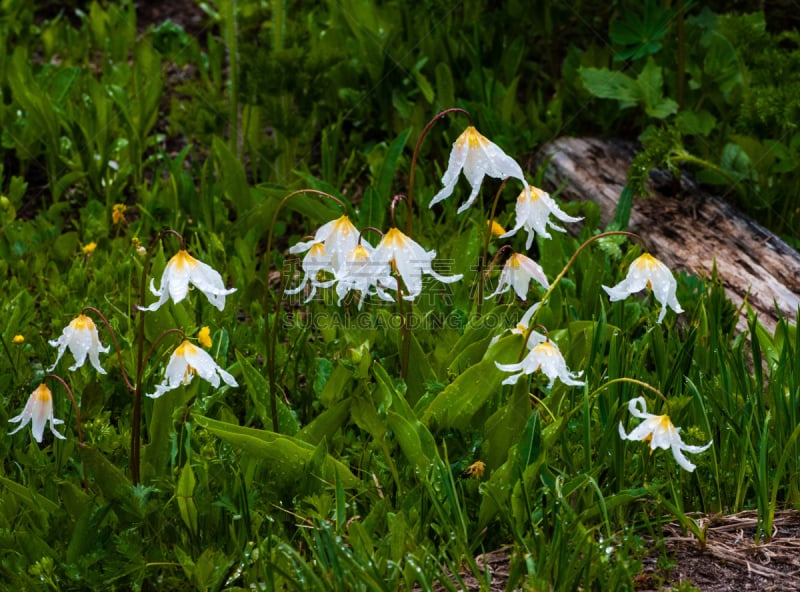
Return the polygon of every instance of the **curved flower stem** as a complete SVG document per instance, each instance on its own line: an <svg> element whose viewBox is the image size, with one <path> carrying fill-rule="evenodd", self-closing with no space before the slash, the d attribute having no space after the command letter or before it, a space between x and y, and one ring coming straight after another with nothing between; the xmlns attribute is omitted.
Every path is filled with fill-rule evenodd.
<svg viewBox="0 0 800 592"><path fill-rule="evenodd" d="M590 399L596 394L614 384L625 382L637 385L648 390L649 390L659 396L665 403L668 413L670 405L669 401L665 395L662 392L651 385L642 381L636 379L625 377L621 377L610 380L597 388L588 395Z"/></svg>
<svg viewBox="0 0 800 592"><path fill-rule="evenodd" d="M390 221L392 226L396 228L395 214L395 210L397 202L404 200L406 196L402 194L396 194L392 199L390 206Z"/></svg>
<svg viewBox="0 0 800 592"><path fill-rule="evenodd" d="M485 280L492 271L497 263L500 257L505 251L514 249L509 244L505 244L498 249L488 266L485 272L480 271L479 282L480 280L478 297L481 303L483 299L483 292L482 287ZM480 304L479 302L477 313L478 317L480 317Z"/></svg>
<svg viewBox="0 0 800 592"><path fill-rule="evenodd" d="M76 426L78 434L79 444L81 448L85 446L84 442L79 409L73 393L71 389L65 381L60 376L49 373L44 376L44 378L51 378L57 381L65 388L72 403L76 420ZM85 463L82 463L83 482L84 488L87 493L89 492L87 473Z"/></svg>
<svg viewBox="0 0 800 592"><path fill-rule="evenodd" d="M140 481L141 426L142 400L142 384L144 369L144 319L145 311L138 305L139 322L137 329L137 367L136 378L133 393L134 397L131 433L131 449L130 453L132 482L136 486ZM185 250L185 239L180 233L171 229L163 229L154 236L149 245L143 265L141 274L139 296L142 300L143 306L146 292L146 279L155 246L167 233L179 238L181 250Z"/></svg>
<svg viewBox="0 0 800 592"><path fill-rule="evenodd" d="M120 370L124 381L127 387L131 392L135 392L135 386L131 383L124 366L121 351L116 334L104 314L97 308L91 306L87 306L82 309L82 315L88 311L94 313L103 323L110 333L118 359Z"/></svg>
<svg viewBox="0 0 800 592"><path fill-rule="evenodd" d="M482 313L483 291L484 281L482 275L482 267L488 255L488 249L492 234L492 225L494 221L497 206L501 195L509 179L504 179L500 185L496 193L494 198L486 230L486 236L481 257L478 263L478 270L477 275L480 279L476 299L476 314L479 319Z"/></svg>
<svg viewBox="0 0 800 592"><path fill-rule="evenodd" d="M183 339L187 339L185 333L182 329L176 328L172 328L166 330L159 335L153 342L144 357L145 361L149 360L150 357L157 346L163 339L172 334L179 334Z"/></svg>
<svg viewBox="0 0 800 592"><path fill-rule="evenodd" d="M283 274L279 274L279 289L275 300L273 320L271 327L268 314L265 319L266 362L268 370L270 409L272 417L273 431L279 433L279 424L277 414L277 407L275 355L277 347L277 330L285 288ZM267 275L265 286L269 286L270 257L272 252L274 229L279 214L284 205L295 196L307 193L314 194L335 201L342 209L344 215L347 211L345 203L329 193L313 189L301 189L290 193L283 198L276 207L269 228L266 252L267 261L266 265ZM265 296L269 297L270 291L265 288ZM269 302L265 302L265 311L269 308Z"/></svg>
<svg viewBox="0 0 800 592"><path fill-rule="evenodd" d="M526 351L526 345L534 326L537 317L557 286L570 268L574 263L578 256L588 245L597 240L610 236L619 235L631 237L637 240L646 248L646 244L642 238L637 234L625 231L608 231L593 236L589 238L582 244L578 248L573 254L565 266L554 280L540 301L540 306L533 314L529 321L528 328L525 333L522 348L520 354L520 361L524 358Z"/></svg>
<svg viewBox="0 0 800 592"><path fill-rule="evenodd" d="M445 110L434 116L426 125L421 132L414 149L412 156L409 172L409 180L407 204L407 210L406 233L409 237L413 237L413 201L414 187L416 164L422 143L434 123L451 113L459 113L464 115L468 118L470 127L473 124L472 117L469 112L461 108L454 107Z"/></svg>
<svg viewBox="0 0 800 592"><path fill-rule="evenodd" d="M368 226L363 228L362 228L358 236L357 244L360 245L361 243L362 238L365 231L370 230L379 234L382 238L385 234L378 228L372 226Z"/></svg>

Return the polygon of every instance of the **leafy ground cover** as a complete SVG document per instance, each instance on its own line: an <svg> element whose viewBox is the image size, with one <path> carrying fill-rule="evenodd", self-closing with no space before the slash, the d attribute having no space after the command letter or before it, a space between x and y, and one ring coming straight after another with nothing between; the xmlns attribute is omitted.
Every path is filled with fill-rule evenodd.
<svg viewBox="0 0 800 592"><path fill-rule="evenodd" d="M8 435L0 441L0 574L19 589L297 590L491 589L626 589L675 583L675 540L691 538L692 549L721 548L709 515L750 517L740 540L774 545L798 502L800 345L796 324L785 318L771 335L753 317L747 334L734 333L736 314L716 279L675 276L647 255L647 237L626 236L624 215L602 230L596 207L558 202L534 190L542 171L528 170L527 156L538 143L563 132L636 130L643 135L643 155L630 174L632 193L650 165L688 165L730 190L791 241L797 228L791 100L781 110L771 96L789 97L795 33L768 33L763 14L719 15L700 7L580 3L578 7L510 1L506 6L345 2L299 4L224 1L186 7L180 20L143 22L132 3L77 3L64 8L9 0L0 4L1 270L4 276L0 389ZM749 31L747 59L730 41Z"/></svg>

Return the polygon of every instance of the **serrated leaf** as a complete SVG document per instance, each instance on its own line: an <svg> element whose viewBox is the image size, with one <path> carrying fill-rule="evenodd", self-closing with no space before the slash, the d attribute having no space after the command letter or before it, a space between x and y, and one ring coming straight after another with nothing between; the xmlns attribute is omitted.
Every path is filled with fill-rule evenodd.
<svg viewBox="0 0 800 592"><path fill-rule="evenodd" d="M581 67L578 71L582 82L587 91L596 97L616 100L622 102L621 107L631 107L643 99L640 87L636 80L620 72L610 70L606 68L587 68Z"/></svg>

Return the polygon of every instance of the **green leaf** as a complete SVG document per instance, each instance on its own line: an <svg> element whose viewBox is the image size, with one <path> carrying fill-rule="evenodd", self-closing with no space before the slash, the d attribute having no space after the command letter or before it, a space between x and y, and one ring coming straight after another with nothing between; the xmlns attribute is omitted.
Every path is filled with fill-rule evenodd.
<svg viewBox="0 0 800 592"><path fill-rule="evenodd" d="M387 207L390 204L393 184L397 175L398 162L410 135L411 129L409 128L399 134L391 144L388 149L384 157L382 165L375 181L375 185L379 197L385 200Z"/></svg>
<svg viewBox="0 0 800 592"><path fill-rule="evenodd" d="M423 415L422 422L429 426L434 426L438 429L455 429L466 430L469 424L490 396L496 393L501 387L501 383L508 375L497 368L495 362L501 358L505 361L514 356L519 355L522 340L520 336L516 335L502 339L488 351L484 360L469 368L460 375L430 402Z"/></svg>
<svg viewBox="0 0 800 592"><path fill-rule="evenodd" d="M22 485L4 477L0 476L0 485L4 486L9 492L22 502L35 509L41 510L48 514L53 514L59 509L59 505L42 495L37 493Z"/></svg>
<svg viewBox="0 0 800 592"><path fill-rule="evenodd" d="M646 113L651 116L662 119L676 112L678 108L677 102L671 99L663 97L663 82L662 69L657 65L651 56L647 61L645 66L637 78L637 84L639 85Z"/></svg>
<svg viewBox="0 0 800 592"><path fill-rule="evenodd" d="M198 511L193 499L193 494L196 483L196 480L190 462L187 461L182 470L178 481L175 494L181 517L183 521L193 536L197 536L198 532Z"/></svg>
<svg viewBox="0 0 800 592"><path fill-rule="evenodd" d="M274 433L270 431L244 427L193 414L195 421L221 439L241 449L245 455L263 461L262 466L269 472L274 488L289 488L296 484L306 473L307 467L315 453L315 446L287 435ZM356 487L359 482L346 465L327 454L322 475L314 475L319 481L320 486L324 483L333 483L338 476L343 486L347 488Z"/></svg>
<svg viewBox="0 0 800 592"><path fill-rule="evenodd" d="M636 80L622 73L604 68L600 69L591 67L587 68L581 67L578 72L582 82L587 91L596 97L616 100L620 102L622 108L634 106L643 99L641 89Z"/></svg>
<svg viewBox="0 0 800 592"><path fill-rule="evenodd" d="M212 143L212 154L216 160L222 189L226 196L244 212L251 210L255 204L252 198L244 167L240 161L221 138L214 136Z"/></svg>
<svg viewBox="0 0 800 592"><path fill-rule="evenodd" d="M699 111L681 111L678 115L675 121L679 131L683 134L688 135L695 135L706 136L713 130L717 122L715 117L709 112L704 109Z"/></svg>

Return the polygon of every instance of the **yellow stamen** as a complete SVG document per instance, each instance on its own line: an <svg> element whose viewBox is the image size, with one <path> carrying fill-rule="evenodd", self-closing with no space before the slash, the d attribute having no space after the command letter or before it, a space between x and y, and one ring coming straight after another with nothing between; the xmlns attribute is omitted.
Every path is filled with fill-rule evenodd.
<svg viewBox="0 0 800 592"><path fill-rule="evenodd" d="M369 253L366 248L362 244L358 244L351 253L351 259L354 261L359 261L363 260L368 259Z"/></svg>
<svg viewBox="0 0 800 592"><path fill-rule="evenodd" d="M477 130L474 126L468 126L464 132L459 137L456 141L456 143L459 147L463 146L465 142L468 143L469 149L477 148L481 146L485 146L489 141L481 134Z"/></svg>
<svg viewBox="0 0 800 592"><path fill-rule="evenodd" d="M190 255L189 255L187 251L182 249L173 257L168 264L172 266L178 270L182 270L185 265L191 268L195 267L198 261Z"/></svg>
<svg viewBox="0 0 800 592"><path fill-rule="evenodd" d="M507 266L515 269L520 267L521 266L519 254L514 253L508 260L507 265Z"/></svg>
<svg viewBox="0 0 800 592"><path fill-rule="evenodd" d="M72 321L71 325L73 329L82 331L87 330L93 330L95 326L91 318L83 314L81 314Z"/></svg>
<svg viewBox="0 0 800 592"><path fill-rule="evenodd" d="M637 258L632 264L641 270L651 270L657 268L659 265L659 261L651 255L649 253L645 253Z"/></svg>
<svg viewBox="0 0 800 592"><path fill-rule="evenodd" d="M44 384L40 384L34 392L33 395L39 402L44 403L49 403L52 399L52 394L49 388Z"/></svg>

